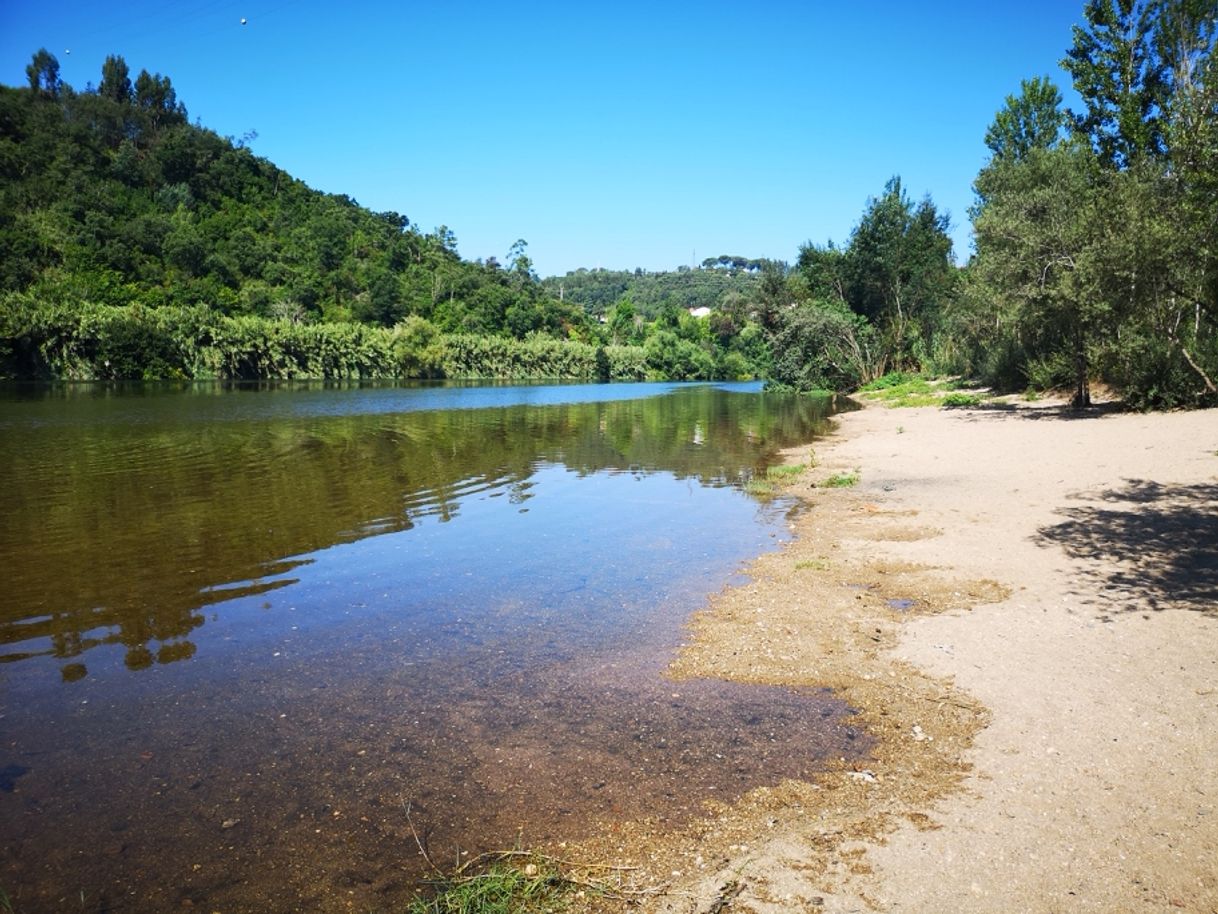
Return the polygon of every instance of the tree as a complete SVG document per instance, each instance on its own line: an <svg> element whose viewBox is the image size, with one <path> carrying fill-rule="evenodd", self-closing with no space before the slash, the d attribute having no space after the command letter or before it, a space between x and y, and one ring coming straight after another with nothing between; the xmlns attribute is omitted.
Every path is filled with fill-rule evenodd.
<svg viewBox="0 0 1218 914"><path fill-rule="evenodd" d="M59 75L59 63L56 57L43 47L34 54L31 62L26 68L27 76L31 90L35 93L50 98L58 98L62 85Z"/></svg>
<svg viewBox="0 0 1218 914"><path fill-rule="evenodd" d="M1108 305L1098 289L1095 259L1103 194L1103 173L1092 150L1080 144L1064 144L1052 149L1032 148L1023 159L995 158L979 175L975 187L984 204L975 210L974 225L977 253L973 267L993 292L1000 308L1015 317L1031 357L1065 356L1071 360L1075 389L1073 405L1078 408L1090 406L1090 346L1108 326Z"/></svg>
<svg viewBox="0 0 1218 914"><path fill-rule="evenodd" d="M129 75L129 69L123 57L112 55L106 58L103 64L101 80L98 86L98 95L121 104L128 104L132 97L132 85Z"/></svg>
<svg viewBox="0 0 1218 914"><path fill-rule="evenodd" d="M150 128L154 131L172 124L185 123L187 115L184 105L179 103L169 77L158 74L152 75L145 69L140 72L135 83L135 101L138 108L143 114Z"/></svg>
<svg viewBox="0 0 1218 914"><path fill-rule="evenodd" d="M1062 99L1059 89L1046 76L1022 81L1020 94L1007 96L1005 106L997 114L994 121L986 131L984 141L995 157L1024 158L1032 148L1050 148L1057 143L1066 124L1066 116L1060 107Z"/></svg>
<svg viewBox="0 0 1218 914"><path fill-rule="evenodd" d="M1087 25L1073 27L1073 43L1062 63L1087 108L1083 113L1070 112L1075 131L1090 139L1103 164L1122 169L1141 156L1159 157L1165 149L1162 119L1169 86L1165 64L1156 44L1155 34L1166 0L1088 0L1084 8Z"/></svg>
<svg viewBox="0 0 1218 914"><path fill-rule="evenodd" d="M775 382L800 390L851 390L877 376L881 367L874 328L842 303L804 302L784 313L781 326L774 336L772 347L774 355L771 377Z"/></svg>
<svg viewBox="0 0 1218 914"><path fill-rule="evenodd" d="M939 213L928 197L915 207L904 192L899 176L887 182L883 195L872 200L851 237L846 260L846 302L877 326L895 368L911 367L919 360L914 348L920 342L925 350L939 308L953 290L954 274L948 216Z"/></svg>

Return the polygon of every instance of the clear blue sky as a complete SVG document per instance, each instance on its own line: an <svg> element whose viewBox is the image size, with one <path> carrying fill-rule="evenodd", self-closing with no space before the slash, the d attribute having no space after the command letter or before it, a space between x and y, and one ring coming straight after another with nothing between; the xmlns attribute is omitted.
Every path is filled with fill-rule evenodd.
<svg viewBox="0 0 1218 914"><path fill-rule="evenodd" d="M665 269L725 253L794 261L802 242L845 241L868 200L898 173L913 198L927 194L952 216L957 258L968 258L971 183L986 158L983 131L1021 79L1049 73L1070 102L1074 97L1058 64L1082 15L1082 0L1027 0L1021 3L907 2L602 3L358 2L348 4L270 0L96 3L7 0L0 5L0 83L22 86L31 54L43 45L59 58L62 78L78 89L97 82L105 55L123 54L135 75L141 67L170 77L192 120L234 138L255 129L252 149L319 190L348 194L369 208L402 212L425 231L447 224L466 258L502 257L522 237L541 276L586 267Z"/></svg>

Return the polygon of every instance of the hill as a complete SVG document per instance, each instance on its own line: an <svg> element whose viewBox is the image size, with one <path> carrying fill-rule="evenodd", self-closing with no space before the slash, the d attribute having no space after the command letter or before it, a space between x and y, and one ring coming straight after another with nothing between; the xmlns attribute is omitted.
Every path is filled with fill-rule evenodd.
<svg viewBox="0 0 1218 914"><path fill-rule="evenodd" d="M56 57L41 49L27 68L28 87L0 87L0 374L12 377L311 376L426 375L567 377L573 362L581 378L595 362L598 376L717 377L752 376L762 365L742 355L728 359L731 337L670 313L658 321L660 304L717 299L734 278L708 270L673 281L644 276L628 286L647 305L626 334L608 335L601 325L606 299L572 294L536 277L523 240L512 247L506 264L461 259L453 232L444 226L425 233L398 212L371 212L350 198L313 189L248 148L248 137L236 140L191 123L169 77L142 71L134 78L122 56L105 59L97 86L78 91L60 80ZM536 337L597 348L630 346L637 352L548 360L504 343L474 344L473 339L531 340ZM328 346L346 353L337 363L315 352ZM688 294L677 289L715 289Z"/></svg>

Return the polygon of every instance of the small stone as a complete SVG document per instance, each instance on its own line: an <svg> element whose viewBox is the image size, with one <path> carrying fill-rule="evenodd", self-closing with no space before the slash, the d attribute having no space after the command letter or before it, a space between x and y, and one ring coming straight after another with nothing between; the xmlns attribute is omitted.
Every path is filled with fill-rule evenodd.
<svg viewBox="0 0 1218 914"><path fill-rule="evenodd" d="M538 873L538 868L535 864L529 863L524 868L524 873L526 877L535 877Z"/></svg>
<svg viewBox="0 0 1218 914"><path fill-rule="evenodd" d="M221 825L222 829L230 829L234 827L239 824L240 820L236 818L230 818L223 821Z"/></svg>

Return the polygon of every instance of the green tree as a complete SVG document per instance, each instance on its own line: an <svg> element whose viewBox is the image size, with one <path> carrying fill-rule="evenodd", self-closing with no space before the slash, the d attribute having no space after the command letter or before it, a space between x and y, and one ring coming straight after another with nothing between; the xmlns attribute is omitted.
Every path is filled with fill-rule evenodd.
<svg viewBox="0 0 1218 914"><path fill-rule="evenodd" d="M1097 336L1109 327L1109 306L1100 293L1095 262L1105 177L1093 152L1081 144L1065 144L1052 149L1032 148L1023 159L994 158L979 175L975 186L982 203L975 212L974 225L977 254L973 268L994 293L997 308L1016 317L1031 358L1065 357L1070 360L1075 388L1073 406L1090 406L1090 352Z"/></svg>
<svg viewBox="0 0 1218 914"><path fill-rule="evenodd" d="M59 75L60 66L56 57L44 48L40 48L33 56L31 63L25 67L30 88L35 94L50 98L58 98L62 85Z"/></svg>
<svg viewBox="0 0 1218 914"><path fill-rule="evenodd" d="M785 313L773 343L774 359L770 378L777 383L800 390L851 390L877 376L878 344L874 330L867 321L840 302L803 302Z"/></svg>
<svg viewBox="0 0 1218 914"><path fill-rule="evenodd" d="M880 332L889 361L897 368L916 368L919 357L926 355L938 310L952 292L955 279L948 216L940 213L928 197L915 206L904 192L899 176L889 180L881 197L872 199L851 238L846 261L846 300L850 307L870 320Z"/></svg>
<svg viewBox="0 0 1218 914"><path fill-rule="evenodd" d="M101 81L98 86L98 95L120 104L129 104L132 98L132 84L130 79L128 65L122 56L111 55L106 57L102 67Z"/></svg>
<svg viewBox="0 0 1218 914"><path fill-rule="evenodd" d="M1084 8L1086 24L1073 26L1073 43L1062 63L1085 105L1085 112L1070 112L1075 131L1089 138L1103 163L1115 167L1125 167L1140 156L1159 157L1165 150L1162 117L1169 89L1168 74L1155 39L1165 0L1088 0Z"/></svg>
<svg viewBox="0 0 1218 914"><path fill-rule="evenodd" d="M1047 76L1021 81L1020 94L1007 96L1006 102L986 132L984 142L994 156L1022 159L1034 148L1050 148L1057 143L1066 124L1066 116L1061 107L1062 97L1056 85Z"/></svg>
<svg viewBox="0 0 1218 914"><path fill-rule="evenodd" d="M167 76L149 74L147 70L141 70L135 82L135 101L149 128L154 132L169 125L185 123L187 115L185 107L178 101L170 80Z"/></svg>

